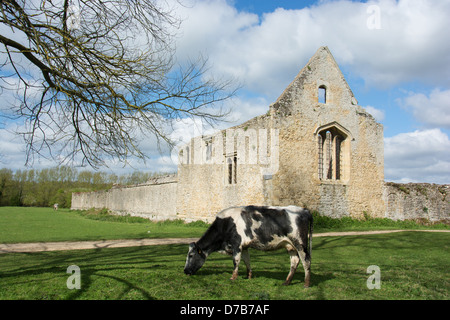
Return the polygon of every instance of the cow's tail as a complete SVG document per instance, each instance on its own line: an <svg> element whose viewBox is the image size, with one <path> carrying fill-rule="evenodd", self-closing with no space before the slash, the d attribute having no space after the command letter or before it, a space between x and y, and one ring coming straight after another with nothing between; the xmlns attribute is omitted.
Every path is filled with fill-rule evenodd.
<svg viewBox="0 0 450 320"><path fill-rule="evenodd" d="M312 250L312 244L313 228L313 216L311 213L309 220L309 240L308 238L309 246L309 254L311 258Z"/></svg>

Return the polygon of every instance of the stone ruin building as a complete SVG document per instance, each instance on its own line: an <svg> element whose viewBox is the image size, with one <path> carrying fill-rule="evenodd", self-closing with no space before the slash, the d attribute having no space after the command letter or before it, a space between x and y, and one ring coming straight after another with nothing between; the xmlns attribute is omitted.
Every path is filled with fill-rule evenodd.
<svg viewBox="0 0 450 320"><path fill-rule="evenodd" d="M158 220L165 219L203 220L211 221L218 212L230 206L253 205L268 205L277 206L298 205L331 217L386 217L394 219L422 218L433 221L450 219L448 194L450 190L447 186L424 184L410 184L402 185L384 182L384 160L383 127L366 111L360 106L328 48L321 46L275 102L270 105L266 114L254 118L240 125L205 136L196 137L180 150L177 175L154 179L146 184L128 187L115 187L108 191L72 194L72 209L103 208Z"/></svg>

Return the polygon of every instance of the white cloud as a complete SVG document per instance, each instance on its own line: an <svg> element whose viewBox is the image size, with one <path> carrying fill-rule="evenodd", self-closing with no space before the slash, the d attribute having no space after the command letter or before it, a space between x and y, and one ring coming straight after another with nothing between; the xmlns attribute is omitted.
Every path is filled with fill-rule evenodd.
<svg viewBox="0 0 450 320"><path fill-rule="evenodd" d="M404 182L414 182L419 181L423 182L446 183L450 183L450 139L446 134L439 129L429 129L431 130L416 131L408 133L402 133L390 138L385 138L385 180L389 181Z"/></svg>
<svg viewBox="0 0 450 320"><path fill-rule="evenodd" d="M438 127L450 129L450 90L434 89L428 96L421 93L414 93L410 92L408 97L407 97L398 101L406 110L411 111L416 120L424 124L428 127Z"/></svg>
<svg viewBox="0 0 450 320"><path fill-rule="evenodd" d="M369 113L379 122L383 121L385 117L385 113L384 111L371 106L367 106L363 108Z"/></svg>
<svg viewBox="0 0 450 320"><path fill-rule="evenodd" d="M235 97L229 100L227 105L231 110L231 112L227 119L231 123L224 123L220 129L225 129L233 125L243 124L242 123L253 118L264 114L268 112L270 103L263 97L255 97L251 98L247 97Z"/></svg>
<svg viewBox="0 0 450 320"><path fill-rule="evenodd" d="M256 15L238 11L224 0L195 1L193 7L183 8L182 14L186 19L181 26L181 34L177 46L179 60L184 56L194 56L201 52L207 53L214 65L213 71L233 76L244 82L247 88L275 98L294 77L310 56L322 45L328 45L340 65L348 65L355 75L362 77L366 83L383 87L417 79L431 83L450 85L450 41L443 41L446 32L450 27L450 2L446 1L387 0L371 1L367 3L344 1L325 1L314 6L296 10L277 9L273 12L264 14L259 21ZM368 5L377 5L380 9L380 29L371 30L367 26L367 21L371 16L367 11Z"/></svg>
<svg viewBox="0 0 450 320"><path fill-rule="evenodd" d="M22 167L25 161L24 152L24 147L23 140L18 136L13 133L9 130L10 126L0 129L0 141L1 139L0 148L0 164L1 166L5 165L9 168L14 170Z"/></svg>

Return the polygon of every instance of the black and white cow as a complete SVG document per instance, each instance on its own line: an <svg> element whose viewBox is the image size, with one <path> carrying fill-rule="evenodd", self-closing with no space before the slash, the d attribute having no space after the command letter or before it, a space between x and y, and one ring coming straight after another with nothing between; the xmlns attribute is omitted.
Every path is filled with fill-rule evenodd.
<svg viewBox="0 0 450 320"><path fill-rule="evenodd" d="M311 249L313 225L313 219L309 210L295 206L281 207L247 206L229 208L218 213L215 220L202 237L196 242L190 244L184 272L189 275L195 274L202 266L210 254L216 251L233 255L234 268L231 280L235 280L238 275L238 267L242 256L246 265L248 278L252 277L248 248L252 248L267 251L285 247L290 255L291 268L284 285L289 285L291 282L300 260L301 260L305 271L305 287L309 287L310 280Z"/></svg>

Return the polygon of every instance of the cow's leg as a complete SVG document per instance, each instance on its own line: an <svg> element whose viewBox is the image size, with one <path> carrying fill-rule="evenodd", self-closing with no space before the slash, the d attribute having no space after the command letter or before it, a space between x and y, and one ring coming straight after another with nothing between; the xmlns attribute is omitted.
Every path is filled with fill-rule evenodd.
<svg viewBox="0 0 450 320"><path fill-rule="evenodd" d="M242 257L247 268L247 278L250 279L251 279L252 275L252 271L250 265L250 258L249 254L248 249L244 249L242 252Z"/></svg>
<svg viewBox="0 0 450 320"><path fill-rule="evenodd" d="M299 252L300 257L305 271L305 280L304 287L307 288L310 286L311 268L311 256L309 251L308 250L306 245L301 245Z"/></svg>
<svg viewBox="0 0 450 320"><path fill-rule="evenodd" d="M292 280L300 260L299 257L297 250L292 246L291 245L287 245L286 248L290 256L290 271L283 285L288 285L290 284Z"/></svg>
<svg viewBox="0 0 450 320"><path fill-rule="evenodd" d="M238 276L238 269L241 257L241 250L239 250L233 252L233 260L234 268L232 276L230 279L231 280L236 280Z"/></svg>

